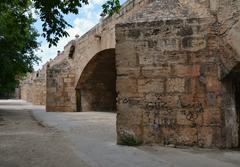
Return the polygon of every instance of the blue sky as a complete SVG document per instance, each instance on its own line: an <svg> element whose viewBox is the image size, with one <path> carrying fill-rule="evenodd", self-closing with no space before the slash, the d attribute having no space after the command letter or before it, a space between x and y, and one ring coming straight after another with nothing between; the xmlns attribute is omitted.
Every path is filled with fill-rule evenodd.
<svg viewBox="0 0 240 167"><path fill-rule="evenodd" d="M43 64L45 64L49 59L54 58L57 54L58 50L62 51L64 47L70 40L74 39L76 34L80 35L80 36L87 32L89 30L98 23L100 18L100 14L102 11L101 5L107 0L89 0L89 5L84 6L79 10L79 14L77 15L70 14L65 17L65 20L73 26L66 29L70 36L66 38L62 38L59 42L57 47L54 47L48 48L48 44L44 38L40 36L38 40L41 44L41 46L36 53L36 55L40 57L43 60L38 64L40 65L34 65L34 69L37 70L41 68ZM38 31L41 35L42 29L42 24L40 20L39 21L38 16L35 16L37 20L37 21L34 26ZM119 1L123 2L126 0L121 0Z"/></svg>

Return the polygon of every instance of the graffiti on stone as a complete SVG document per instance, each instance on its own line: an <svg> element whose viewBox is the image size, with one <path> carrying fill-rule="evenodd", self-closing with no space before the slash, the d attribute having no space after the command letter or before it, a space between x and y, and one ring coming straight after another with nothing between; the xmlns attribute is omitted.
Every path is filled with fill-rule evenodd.
<svg viewBox="0 0 240 167"><path fill-rule="evenodd" d="M119 98L118 101L119 104L134 106L139 106L137 107L142 108L145 110L145 114L147 122L151 124L151 125L155 130L161 127L170 128L174 128L176 121L175 115L173 113L173 108L169 107L168 103L165 102L161 100L161 99L157 94L156 96L157 100L155 101L144 101L139 99L135 99L127 97Z"/></svg>
<svg viewBox="0 0 240 167"><path fill-rule="evenodd" d="M158 97L156 101L142 101L138 99L132 99L124 97L119 100L121 104L126 104L139 106L139 108L143 108L145 111L145 115L148 121L151 125L154 128L158 128L162 127L169 128L174 128L176 123L176 115L174 114L174 110L172 107L171 108L167 102L162 101L160 97L156 96L157 97ZM192 104L185 104L179 99L178 103L180 110L180 112L184 115L187 120L194 122L196 121L200 114L204 112L204 110L203 106L201 102L196 102Z"/></svg>
<svg viewBox="0 0 240 167"><path fill-rule="evenodd" d="M202 103L198 101L191 104L187 103L184 103L179 95L178 99L177 104L180 109L180 111L184 116L185 114L186 119L190 121L195 121L199 116L199 114L204 112L203 104Z"/></svg>
<svg viewBox="0 0 240 167"><path fill-rule="evenodd" d="M153 110L155 111L145 111L145 114L148 124L150 124L152 128L156 130L162 128L174 128L176 123L176 119L175 119L174 115L170 114L166 115L162 113L162 112L158 110Z"/></svg>
<svg viewBox="0 0 240 167"><path fill-rule="evenodd" d="M148 119L148 121L151 125L153 129L158 130L160 129L158 128L174 128L176 123L176 120L174 112L172 107L170 107L168 103L162 100L161 99L160 97L156 95L157 99L157 101L146 101L144 104L145 112Z"/></svg>
<svg viewBox="0 0 240 167"><path fill-rule="evenodd" d="M166 111L169 113L173 111L172 108L169 107L166 102L156 101L158 102L146 102L146 107L145 105L146 110L150 111L151 110Z"/></svg>
<svg viewBox="0 0 240 167"><path fill-rule="evenodd" d="M125 104L129 102L128 98L125 98L121 101Z"/></svg>
<svg viewBox="0 0 240 167"><path fill-rule="evenodd" d="M156 130L164 127L165 128L174 128L175 126L176 121L175 120L174 118L164 117L155 117L155 118L152 123L151 121L150 123L152 127L152 128Z"/></svg>
<svg viewBox="0 0 240 167"><path fill-rule="evenodd" d="M135 105L140 105L140 100L136 99L131 99L127 97L122 97L124 98L120 98L116 101L120 104L124 104Z"/></svg>
<svg viewBox="0 0 240 167"><path fill-rule="evenodd" d="M191 105L188 105L184 106L182 110L181 111L182 114L186 116L186 119L190 121L194 121L198 118L199 114L204 112L204 110L202 104L203 103L198 102Z"/></svg>

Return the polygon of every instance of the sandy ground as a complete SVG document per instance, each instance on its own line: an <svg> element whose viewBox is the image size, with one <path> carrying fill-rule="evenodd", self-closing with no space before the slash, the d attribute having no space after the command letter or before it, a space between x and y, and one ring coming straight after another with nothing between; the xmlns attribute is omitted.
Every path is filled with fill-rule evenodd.
<svg viewBox="0 0 240 167"><path fill-rule="evenodd" d="M17 107L15 103L4 103L3 100L0 104L0 167L84 167L88 166L73 152L72 146L59 130L45 126L41 124L33 118L30 110L21 108L21 102Z"/></svg>
<svg viewBox="0 0 240 167"><path fill-rule="evenodd" d="M98 112L67 113L53 112L50 113L45 111L43 106L34 106L18 100L13 101L0 101L0 167L13 167L18 166L29 167L27 166L35 167L42 166L46 167L63 166L69 167L73 166L110 167L201 167L240 167L240 152L231 150L212 150L193 148L186 148L186 149L162 147L157 145L153 146L129 147L116 145L116 114L112 113Z"/></svg>

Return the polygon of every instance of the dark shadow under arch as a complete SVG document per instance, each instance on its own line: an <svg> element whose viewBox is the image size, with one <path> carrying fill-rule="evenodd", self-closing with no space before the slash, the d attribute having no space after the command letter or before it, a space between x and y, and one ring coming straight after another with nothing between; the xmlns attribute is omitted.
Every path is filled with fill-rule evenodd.
<svg viewBox="0 0 240 167"><path fill-rule="evenodd" d="M240 64L237 64L226 76L222 81L224 87L223 94L222 108L223 116L224 128L223 133L225 134L226 138L225 137L226 143L228 148L233 147L240 147Z"/></svg>
<svg viewBox="0 0 240 167"><path fill-rule="evenodd" d="M76 87L77 107L77 111L116 111L116 77L115 54L115 49L108 49L100 52L95 55L88 63L84 69L81 75Z"/></svg>

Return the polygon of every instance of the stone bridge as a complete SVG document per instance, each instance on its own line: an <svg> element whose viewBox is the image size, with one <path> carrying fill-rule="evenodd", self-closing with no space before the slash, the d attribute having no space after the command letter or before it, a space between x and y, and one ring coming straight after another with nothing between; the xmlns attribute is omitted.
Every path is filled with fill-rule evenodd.
<svg viewBox="0 0 240 167"><path fill-rule="evenodd" d="M36 104L46 104L46 111L62 111L66 112L85 111L117 111L117 125L118 143L125 144L158 143L164 145L183 145L205 147L219 147L228 148L240 146L240 78L240 24L239 20L240 10L240 0L159 0L155 1L147 0L129 0L123 6L120 13L103 19L93 28L83 36L69 42L65 47L63 52L59 52L55 58L44 65L42 69L29 75L21 84L21 98Z"/></svg>

